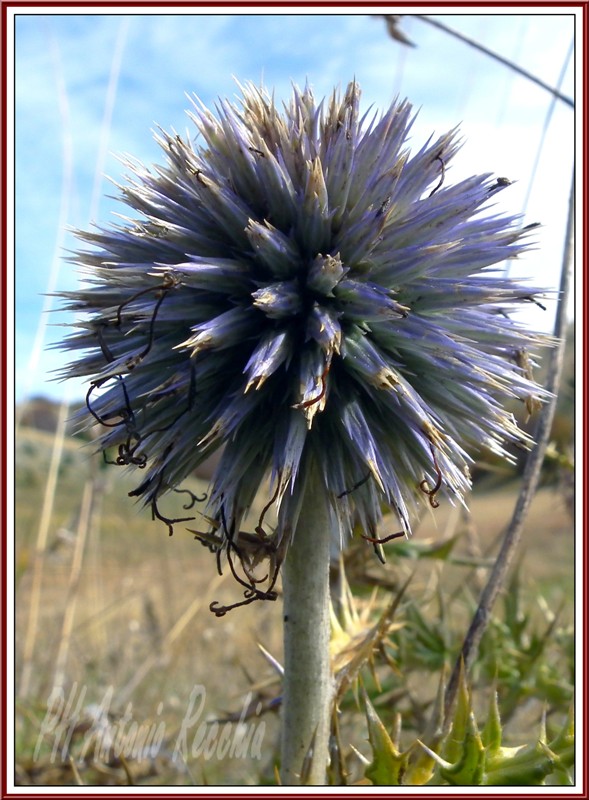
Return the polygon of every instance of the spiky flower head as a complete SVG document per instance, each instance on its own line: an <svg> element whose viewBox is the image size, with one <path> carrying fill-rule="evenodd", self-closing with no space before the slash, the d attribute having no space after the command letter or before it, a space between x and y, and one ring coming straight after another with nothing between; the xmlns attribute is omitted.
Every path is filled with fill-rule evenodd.
<svg viewBox="0 0 589 800"><path fill-rule="evenodd" d="M139 218L123 218L123 224L78 234L93 247L77 254L75 261L88 273L88 285L64 295L84 318L62 347L85 352L66 370L66 376L90 376L87 408L102 425L101 447L118 447L117 463L145 468L145 478L132 494L142 498L159 518L157 499L177 486L222 444L224 449L211 485L206 514L212 528L209 546L239 556L250 596L260 596L251 566L270 553L281 563L300 505L303 479L313 462L341 532L351 529L354 515L373 538L384 507L393 510L406 534L420 503L437 504L436 493L461 500L469 485L467 449L475 445L506 456L505 444L528 441L504 403L538 393L521 356L527 346L541 341L510 318L510 311L533 300L533 291L504 276L498 264L521 254L527 229L514 217L491 212L489 203L510 181L482 174L449 186L446 174L459 146L456 129L411 153L406 144L413 119L409 102L394 102L385 114L359 114L359 87L352 82L345 91L317 104L310 88L294 89L289 105L280 110L266 91L247 84L239 104L220 101L214 115L196 101L189 115L201 135L197 144L176 134L158 133L167 164L149 169L129 159L132 175L121 189L123 200ZM249 543L238 537L244 515L263 488L265 510ZM277 515L275 531L265 530L264 514L274 503Z"/></svg>

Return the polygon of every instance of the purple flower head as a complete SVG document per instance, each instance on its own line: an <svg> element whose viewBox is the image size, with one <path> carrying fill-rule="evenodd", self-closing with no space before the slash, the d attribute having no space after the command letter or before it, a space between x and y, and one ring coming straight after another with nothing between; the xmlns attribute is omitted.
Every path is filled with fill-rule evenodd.
<svg viewBox="0 0 589 800"><path fill-rule="evenodd" d="M189 114L200 134L198 144L163 132L158 137L167 164L150 169L129 160L133 176L120 190L133 215L121 225L78 234L93 247L77 254L76 261L88 275L88 285L63 295L84 319L60 346L81 352L65 376L90 376L87 408L102 427L101 448L118 447L117 463L146 469L134 494L170 525L187 519L167 520L158 512L157 499L175 488L206 458L224 444L220 464L212 479L206 512L211 531L201 539L220 555L223 550L248 599L264 596L253 569L267 557L275 567L269 597L299 511L304 477L312 464L332 507L336 530L348 533L355 517L373 539L384 508L393 510L406 534L419 507L444 494L460 501L469 487L468 448L485 448L507 457L506 443L530 444L504 403L542 395L522 365L524 348L544 342L512 319L509 312L534 301L534 291L503 275L498 263L519 257L531 226L522 228L517 217L496 214L490 201L510 183L484 174L450 185L447 180L449 166L458 149L456 130L429 142L413 155L405 144L413 121L410 103L397 101L382 115L359 115L359 87L351 82L342 98L337 92L317 105L311 89L294 89L289 105L280 110L266 91L247 84L239 105L220 100L215 115L197 103ZM241 531L243 517L262 490L265 509L254 534ZM278 517L273 531L263 519L272 505Z"/></svg>

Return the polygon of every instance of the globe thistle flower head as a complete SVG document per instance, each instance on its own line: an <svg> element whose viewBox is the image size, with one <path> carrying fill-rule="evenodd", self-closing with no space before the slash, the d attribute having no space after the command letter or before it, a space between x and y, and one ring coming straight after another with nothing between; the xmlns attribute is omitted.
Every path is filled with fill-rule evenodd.
<svg viewBox="0 0 589 800"><path fill-rule="evenodd" d="M491 202L510 182L483 174L449 185L448 172L459 145L456 130L428 142L413 155L406 144L413 120L410 103L395 101L384 114L360 115L358 86L351 82L345 93L317 103L310 88L294 89L289 104L280 110L265 90L247 84L238 104L220 100L215 115L196 101L189 115L200 135L197 144L174 133L156 135L167 162L151 169L128 159L132 176L119 190L132 215L112 226L78 234L90 246L73 260L88 274L87 285L63 295L83 320L61 346L81 353L64 375L90 377L87 411L101 426L101 448L117 447L117 463L146 471L135 492L169 527L194 517L167 518L157 509L160 496L176 488L207 457L224 445L203 515L209 530L196 533L220 558L223 550L247 600L270 597L298 515L305 481L312 465L330 503L335 531L350 531L356 518L373 541L384 509L392 509L406 535L420 506L444 495L461 502L469 486L469 447L485 448L508 458L508 443L530 444L504 404L542 396L521 353L543 341L511 319L510 311L534 300L535 291L503 276L499 264L522 253L531 226L521 228L517 217L497 214ZM241 530L245 516L259 494L265 507L252 533ZM265 590L257 576L257 565L268 558L272 564ZM265 520L272 506L277 519L273 530Z"/></svg>

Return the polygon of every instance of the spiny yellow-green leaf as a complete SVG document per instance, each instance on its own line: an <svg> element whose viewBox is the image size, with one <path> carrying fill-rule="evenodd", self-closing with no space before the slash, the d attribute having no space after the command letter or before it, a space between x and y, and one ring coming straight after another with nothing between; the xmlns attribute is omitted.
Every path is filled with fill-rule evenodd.
<svg viewBox="0 0 589 800"><path fill-rule="evenodd" d="M461 751L459 759L450 766L440 766L440 773L445 780L452 785L481 785L484 781L484 771L486 756L485 749L476 725L474 715L471 711L468 716L465 733L461 743ZM455 740L457 745L459 740Z"/></svg>
<svg viewBox="0 0 589 800"><path fill-rule="evenodd" d="M546 751L547 757L551 760L554 765L554 771L561 774L561 776L565 776L566 780L563 785L572 784L572 776L568 768L572 764L567 764L567 760L568 753L564 753L564 758L554 752L546 745L540 742L541 747ZM571 754L574 760L574 748L571 748Z"/></svg>
<svg viewBox="0 0 589 800"><path fill-rule="evenodd" d="M403 784L403 778L407 765L407 755L399 752L395 746L385 727L371 704L367 694L363 692L368 728L369 741L372 749L373 758L371 764L366 767L365 775L375 786L399 786Z"/></svg>
<svg viewBox="0 0 589 800"><path fill-rule="evenodd" d="M431 779L437 762L432 753L437 753L443 737L444 707L445 701L445 687L447 680L448 666L444 665L440 677L436 699L425 732L420 741L416 741L408 750L409 760L405 783L409 785L424 785Z"/></svg>
<svg viewBox="0 0 589 800"><path fill-rule="evenodd" d="M407 750L408 760L408 764L404 780L404 785L425 785L430 781L434 773L436 765L436 760L432 754L434 751L430 748L426 748L422 742L417 741Z"/></svg>
<svg viewBox="0 0 589 800"><path fill-rule="evenodd" d="M331 610L331 620L332 632L330 645L332 668L335 679L335 699L338 703L349 687L353 687L355 692L359 672L366 664L371 665L376 651L383 646L386 637L393 631L403 627L403 623L392 622L403 595L412 579L411 575L393 598L380 613L375 622L370 621L371 611L377 609L375 594L362 614L357 613L354 600L342 570L340 580L344 587L341 596L341 619L338 620L332 605Z"/></svg>
<svg viewBox="0 0 589 800"><path fill-rule="evenodd" d="M422 748L428 758L435 764L442 768L449 769L452 767L452 764L444 759L436 752L429 747L422 741L419 739L416 740L416 745Z"/></svg>
<svg viewBox="0 0 589 800"><path fill-rule="evenodd" d="M548 745L546 740L545 716L543 716L538 739L535 744L509 748L505 747L487 748L485 785L545 785L546 776L556 772L562 776L561 782L569 786L572 780L569 769L574 763L574 723L571 711L561 731ZM490 717L496 712L492 711Z"/></svg>
<svg viewBox="0 0 589 800"><path fill-rule="evenodd" d="M493 757L488 759L486 766L485 785L520 786L536 786L545 785L545 778L555 770L557 758L546 745L538 741L533 745L529 745L516 748L503 748Z"/></svg>
<svg viewBox="0 0 589 800"><path fill-rule="evenodd" d="M570 784L572 780L568 768L574 764L574 723L572 708L562 730L550 743L546 745L546 734L544 716L539 737L535 744L513 748L501 748L487 759L486 785L544 785L546 776L555 772L563 776L565 784Z"/></svg>
<svg viewBox="0 0 589 800"><path fill-rule="evenodd" d="M574 732L574 708L571 706L564 725L559 734L549 743L549 747L552 752L558 755L561 762L569 768L574 764L574 755L575 757L574 746L575 739Z"/></svg>
<svg viewBox="0 0 589 800"><path fill-rule="evenodd" d="M456 703L450 731L444 743L443 756L445 760L451 763L455 763L459 761L463 752L463 743L469 729L472 711L472 707L470 695L465 676L464 664L461 660L456 697Z"/></svg>
<svg viewBox="0 0 589 800"><path fill-rule="evenodd" d="M456 695L456 704L450 729L444 743L443 754L443 760L438 760L440 775L449 783L453 785L480 785L483 781L485 757L485 749L481 739L473 712L471 699L465 676L464 664L461 662Z"/></svg>
<svg viewBox="0 0 589 800"><path fill-rule="evenodd" d="M570 715L566 722L562 732L564 734L561 739L560 734L550 745L546 745L545 738L542 742L553 756L557 781L561 785L574 785L574 779L573 775L574 771L575 755L574 729L568 725L573 722L572 715Z"/></svg>
<svg viewBox="0 0 589 800"><path fill-rule="evenodd" d="M563 743L568 744L572 743L574 740L574 707L571 705L569 709L565 723L561 731L550 743L551 748L556 751Z"/></svg>
<svg viewBox="0 0 589 800"><path fill-rule="evenodd" d="M500 750L502 742L502 727L498 704L498 696L496 688L494 686L491 696L489 706L489 714L481 735L482 740L486 748L488 755L492 755Z"/></svg>

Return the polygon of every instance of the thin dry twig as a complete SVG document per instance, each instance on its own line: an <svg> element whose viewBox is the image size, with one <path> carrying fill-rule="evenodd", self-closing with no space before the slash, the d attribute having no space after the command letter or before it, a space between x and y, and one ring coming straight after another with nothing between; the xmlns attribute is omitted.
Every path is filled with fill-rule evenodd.
<svg viewBox="0 0 589 800"><path fill-rule="evenodd" d="M428 15L420 14L416 14L415 17L429 24L458 39L468 45L490 57L544 89L563 102L574 109L574 101L568 96L563 94L557 89L547 84L512 61L504 57L476 41L449 27L444 23Z"/></svg>
<svg viewBox="0 0 589 800"><path fill-rule="evenodd" d="M55 667L54 682L54 687L63 687L66 681L66 669L77 602L79 594L82 565L88 531L92 512L94 483L91 479L86 481L80 506L79 519L76 532L75 546L68 585L61 633Z"/></svg>
<svg viewBox="0 0 589 800"><path fill-rule="evenodd" d="M524 522L538 485L545 453L548 444L555 411L563 364L567 321L566 313L571 283L574 235L575 179L573 174L569 202L558 305L554 326L554 334L559 342L549 354L546 387L552 396L545 406L539 419L535 433L535 445L528 457L524 471L521 490L510 522L494 565L465 639L448 684L445 703L445 720L449 723L456 696L461 662L467 671L476 656L481 639L489 621L492 608L502 588L520 541Z"/></svg>
<svg viewBox="0 0 589 800"><path fill-rule="evenodd" d="M23 650L23 666L20 684L18 690L18 696L22 699L27 697L30 690L34 667L33 659L39 621L41 602L41 594L47 549L47 544L55 499L58 476L65 436L66 423L69 410L69 403L64 399L61 404L54 438L50 464L48 469L43 501L38 530L33 563L29 610Z"/></svg>

